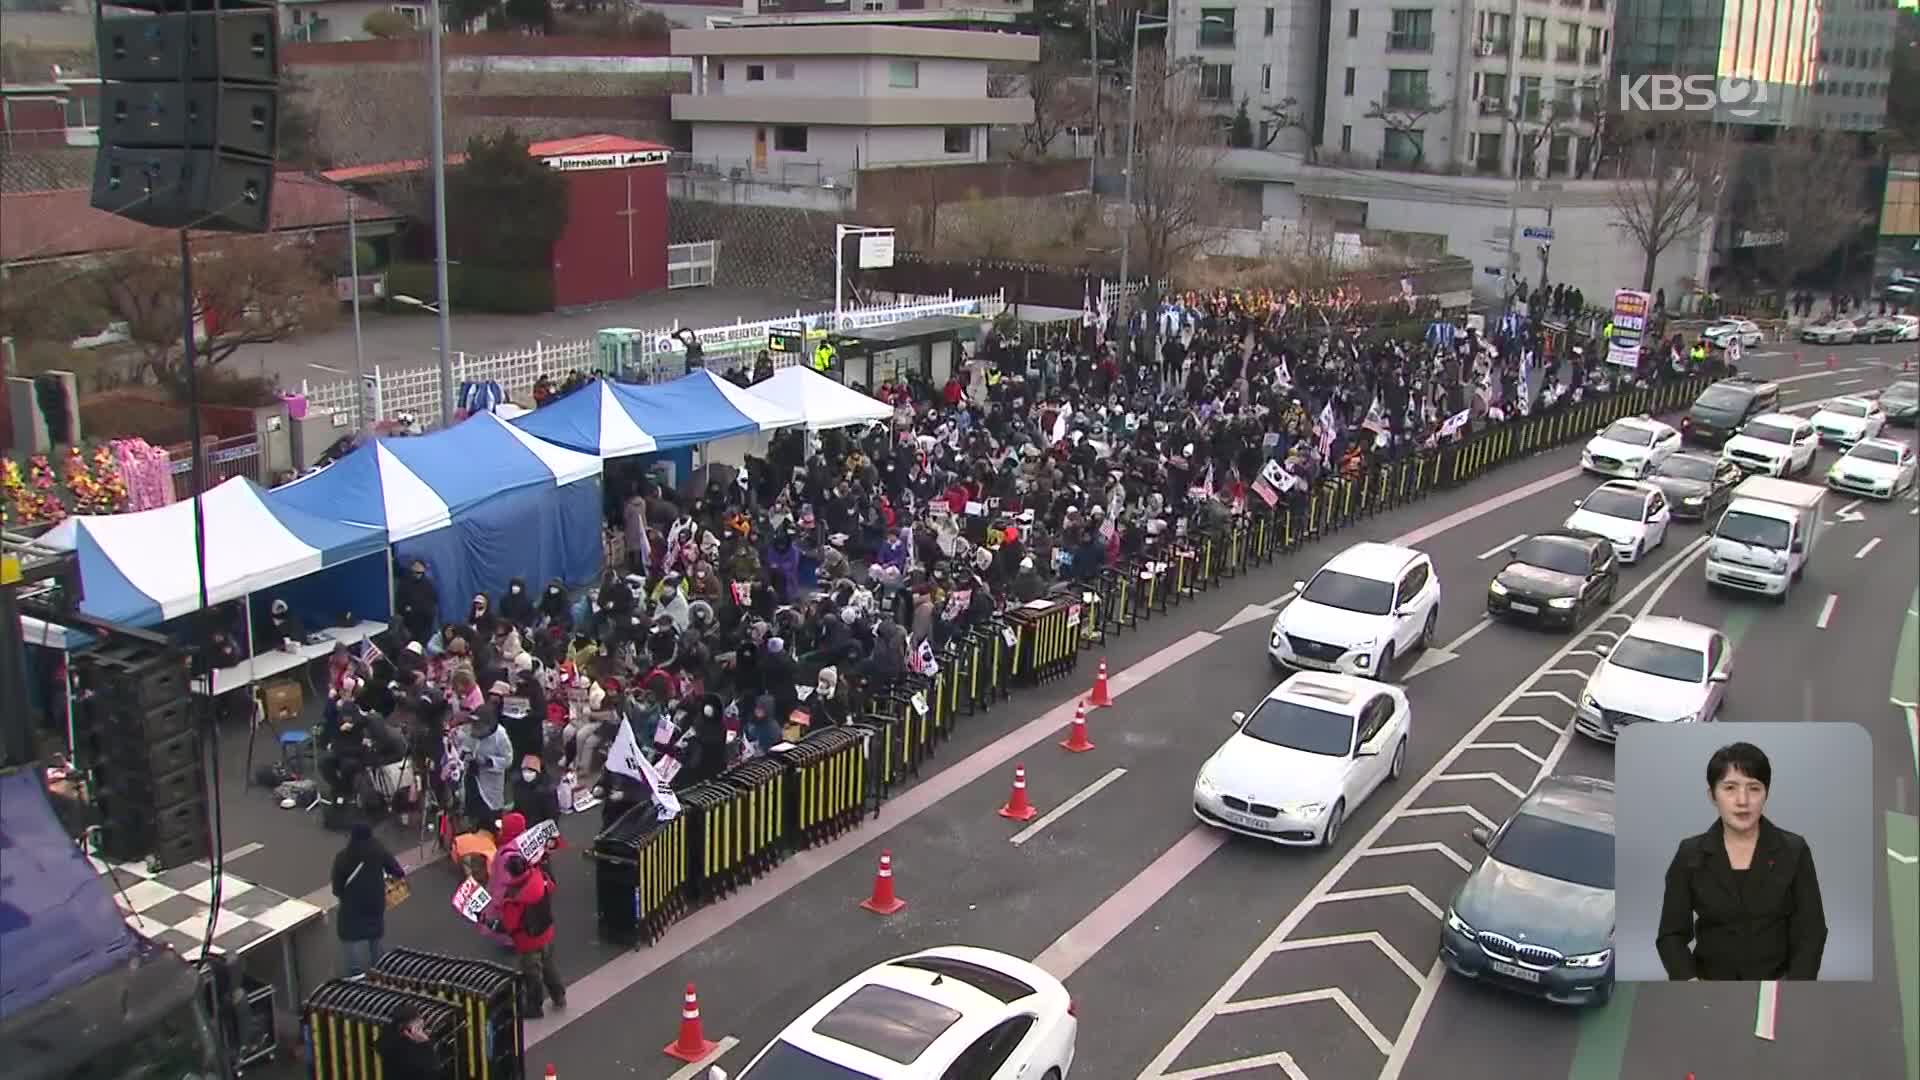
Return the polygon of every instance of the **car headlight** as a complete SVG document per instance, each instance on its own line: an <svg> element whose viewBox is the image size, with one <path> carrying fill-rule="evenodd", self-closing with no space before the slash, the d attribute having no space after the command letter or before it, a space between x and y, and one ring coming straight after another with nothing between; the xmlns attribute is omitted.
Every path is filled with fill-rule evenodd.
<svg viewBox="0 0 1920 1080"><path fill-rule="evenodd" d="M1625 459L1622 464L1627 468L1636 471L1643 471L1646 467L1647 463L1645 459Z"/></svg>
<svg viewBox="0 0 1920 1080"><path fill-rule="evenodd" d="M1563 966L1579 969L1597 969L1605 967L1610 961L1612 953L1610 949L1604 949L1593 953L1574 955L1566 957Z"/></svg>
<svg viewBox="0 0 1920 1080"><path fill-rule="evenodd" d="M1217 787L1206 772L1201 772L1196 779L1194 788L1196 795L1210 798L1217 794Z"/></svg>
<svg viewBox="0 0 1920 1080"><path fill-rule="evenodd" d="M1278 808L1289 817L1302 818L1309 818L1317 816L1326 808L1326 802L1308 802L1284 803Z"/></svg>
<svg viewBox="0 0 1920 1080"><path fill-rule="evenodd" d="M1355 660L1356 666L1363 669L1370 668L1372 657L1369 652L1362 652Z"/></svg>
<svg viewBox="0 0 1920 1080"><path fill-rule="evenodd" d="M1446 925L1452 931L1470 938L1475 936L1476 932L1472 926L1461 919L1450 906L1446 913Z"/></svg>
<svg viewBox="0 0 1920 1080"><path fill-rule="evenodd" d="M1704 500L1701 496L1684 497L1682 503L1686 506L1693 507L1702 505Z"/></svg>
<svg viewBox="0 0 1920 1080"><path fill-rule="evenodd" d="M1489 591L1492 595L1499 596L1504 596L1508 594L1509 590L1496 580L1489 583Z"/></svg>
<svg viewBox="0 0 1920 1080"><path fill-rule="evenodd" d="M1555 609L1559 609L1563 610L1575 607L1577 602L1577 598L1554 598L1549 601L1549 606Z"/></svg>
<svg viewBox="0 0 1920 1080"><path fill-rule="evenodd" d="M1601 708L1593 694L1589 691L1582 690L1580 697L1580 708L1595 712L1599 712Z"/></svg>

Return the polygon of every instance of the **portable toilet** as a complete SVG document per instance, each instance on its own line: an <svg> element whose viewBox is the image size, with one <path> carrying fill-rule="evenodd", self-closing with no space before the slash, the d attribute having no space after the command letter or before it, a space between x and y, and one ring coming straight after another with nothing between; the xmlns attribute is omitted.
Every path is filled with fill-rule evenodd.
<svg viewBox="0 0 1920 1080"><path fill-rule="evenodd" d="M595 366L598 373L607 376L619 376L631 371L640 364L643 358L644 331L632 328L614 327L601 329L597 333L595 357Z"/></svg>

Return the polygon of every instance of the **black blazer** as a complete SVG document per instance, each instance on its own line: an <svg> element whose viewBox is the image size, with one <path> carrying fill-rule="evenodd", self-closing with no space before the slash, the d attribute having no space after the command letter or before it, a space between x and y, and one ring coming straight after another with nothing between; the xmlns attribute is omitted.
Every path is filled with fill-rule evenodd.
<svg viewBox="0 0 1920 1080"><path fill-rule="evenodd" d="M1811 849L1801 835L1777 828L1763 816L1752 864L1743 876L1731 868L1724 844L1721 822L1680 842L1667 872L1655 945L1670 980L1812 980L1817 978L1828 933Z"/></svg>

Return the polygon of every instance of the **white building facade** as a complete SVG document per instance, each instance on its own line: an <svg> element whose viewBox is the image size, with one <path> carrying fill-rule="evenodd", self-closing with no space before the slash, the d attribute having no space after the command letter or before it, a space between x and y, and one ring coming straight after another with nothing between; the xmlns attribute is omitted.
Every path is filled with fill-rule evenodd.
<svg viewBox="0 0 1920 1080"><path fill-rule="evenodd" d="M1318 66L1324 35L1320 3L1215 0L1175 5L1172 35L1174 54L1197 66L1201 99L1208 103L1225 139L1234 115L1245 105L1256 150L1299 151L1308 146L1310 120L1321 96L1321 78Z"/></svg>
<svg viewBox="0 0 1920 1080"><path fill-rule="evenodd" d="M882 25L792 25L673 31L672 53L693 60L694 92L672 96L672 118L690 125L694 166L744 178L823 183L842 182L858 169L889 166L986 161L988 127L1033 122L1032 99L989 97L989 66L1038 61L1038 39L1021 35Z"/></svg>

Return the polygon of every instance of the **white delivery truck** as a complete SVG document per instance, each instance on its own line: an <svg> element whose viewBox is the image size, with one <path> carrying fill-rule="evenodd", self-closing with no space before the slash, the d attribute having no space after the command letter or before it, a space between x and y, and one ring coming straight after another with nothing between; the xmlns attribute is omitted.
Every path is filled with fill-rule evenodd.
<svg viewBox="0 0 1920 1080"><path fill-rule="evenodd" d="M1822 487L1764 476L1752 476L1735 487L1730 503L1714 529L1705 564L1706 579L1710 586L1722 586L1766 595L1783 601L1809 561L1822 529L1822 511L1827 492Z"/></svg>

